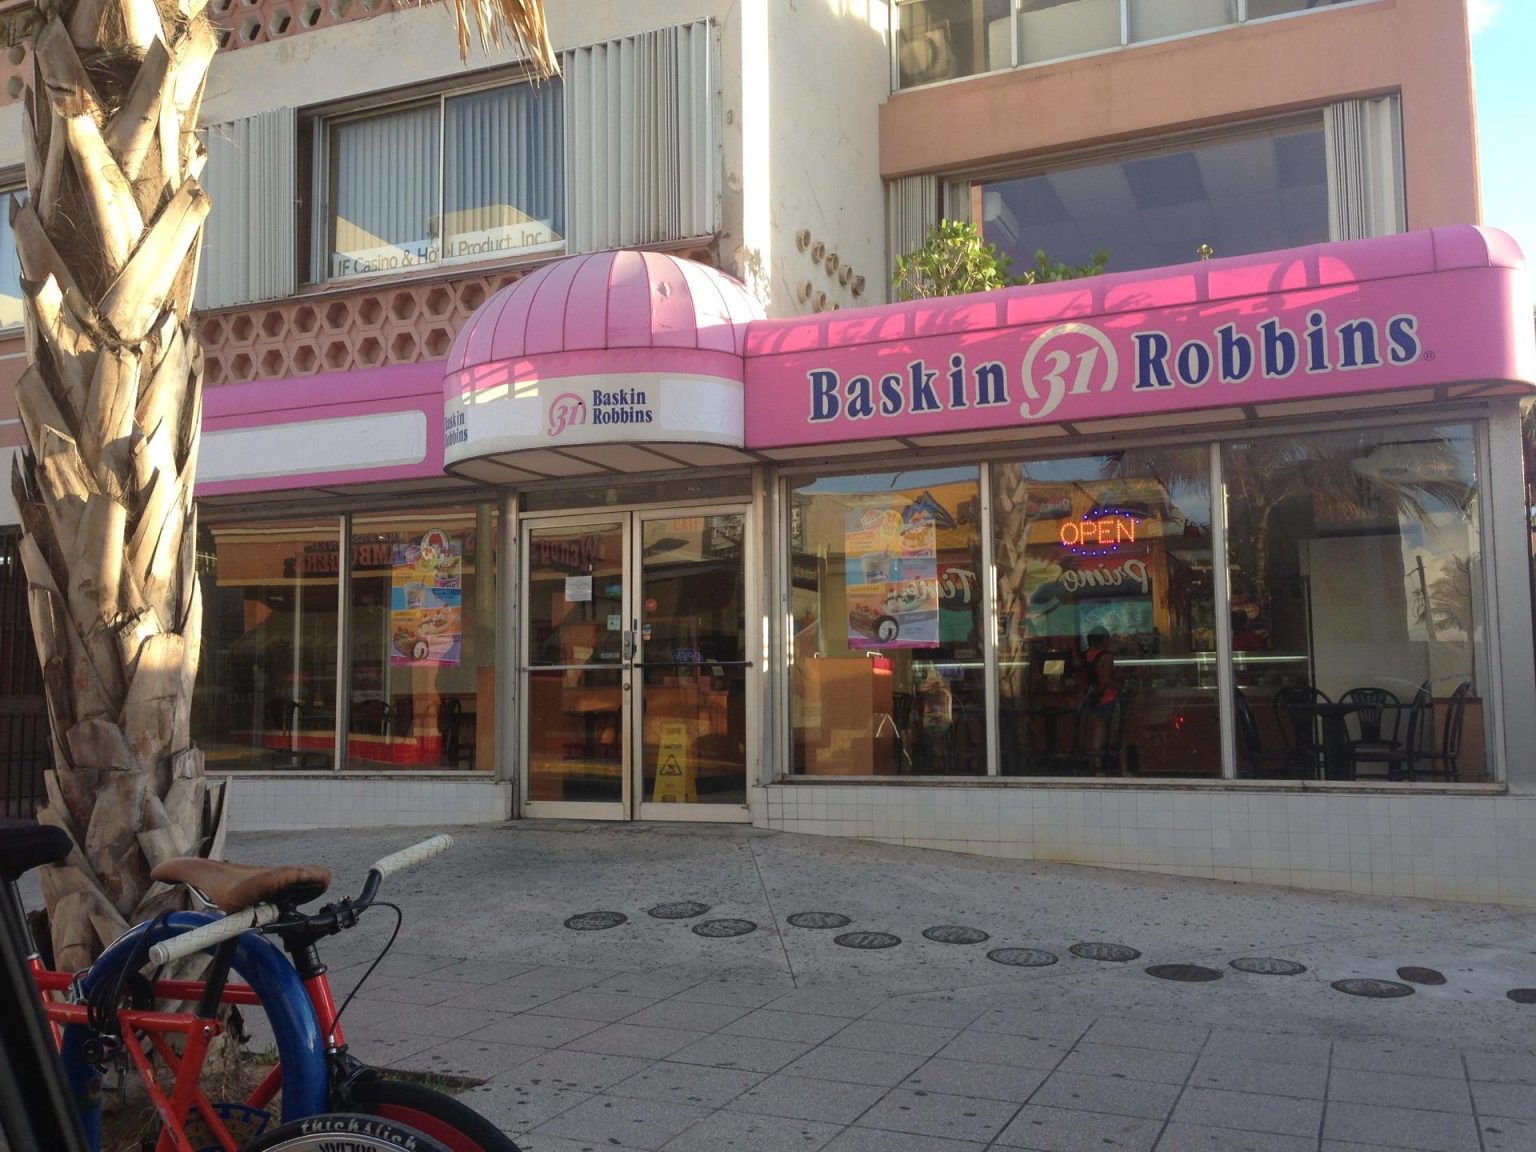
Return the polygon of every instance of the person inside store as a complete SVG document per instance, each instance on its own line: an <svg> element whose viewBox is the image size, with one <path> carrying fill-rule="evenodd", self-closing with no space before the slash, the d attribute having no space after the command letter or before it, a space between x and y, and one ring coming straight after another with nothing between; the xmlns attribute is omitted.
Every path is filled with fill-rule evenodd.
<svg viewBox="0 0 1536 1152"><path fill-rule="evenodd" d="M1264 646L1264 635L1250 628L1250 620L1248 614L1240 609L1234 609L1231 613L1232 650L1236 652L1261 650Z"/></svg>
<svg viewBox="0 0 1536 1152"><path fill-rule="evenodd" d="M1083 692L1083 703L1090 707L1098 707L1110 703L1116 699L1119 693L1113 652L1111 648L1109 632L1102 626L1094 626L1087 635L1088 648L1083 653L1079 667L1080 686Z"/></svg>

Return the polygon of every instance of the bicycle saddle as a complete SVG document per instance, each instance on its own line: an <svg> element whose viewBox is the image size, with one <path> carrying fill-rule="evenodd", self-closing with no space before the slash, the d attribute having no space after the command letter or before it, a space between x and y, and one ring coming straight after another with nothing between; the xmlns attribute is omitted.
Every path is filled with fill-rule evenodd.
<svg viewBox="0 0 1536 1152"><path fill-rule="evenodd" d="M16 880L27 871L45 864L56 863L67 857L72 848L72 842L68 834L56 827L20 820L0 820L0 878L8 882Z"/></svg>
<svg viewBox="0 0 1536 1152"><path fill-rule="evenodd" d="M332 875L329 869L313 866L260 867L194 857L179 857L163 861L152 870L151 878L156 881L183 883L197 890L210 903L227 914L264 902L301 904L322 895L330 886Z"/></svg>

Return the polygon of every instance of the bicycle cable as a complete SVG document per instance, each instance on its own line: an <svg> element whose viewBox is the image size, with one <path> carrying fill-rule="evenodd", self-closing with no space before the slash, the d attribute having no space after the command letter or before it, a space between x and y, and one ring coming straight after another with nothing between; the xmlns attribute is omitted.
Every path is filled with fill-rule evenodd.
<svg viewBox="0 0 1536 1152"><path fill-rule="evenodd" d="M125 984L135 976L154 934L168 919L170 912L161 912L150 922L148 929L141 933L130 952L127 962L116 970L110 978L93 987L86 999L87 1024L97 1034L118 1035L116 1011Z"/></svg>
<svg viewBox="0 0 1536 1152"><path fill-rule="evenodd" d="M344 999L333 1020L333 1029L339 1026L341 1018L357 993L371 976L393 946L403 925L403 912L399 906L393 903L382 901L375 901L368 906L372 908L383 907L391 910L396 915L396 922L388 939L377 956Z"/></svg>

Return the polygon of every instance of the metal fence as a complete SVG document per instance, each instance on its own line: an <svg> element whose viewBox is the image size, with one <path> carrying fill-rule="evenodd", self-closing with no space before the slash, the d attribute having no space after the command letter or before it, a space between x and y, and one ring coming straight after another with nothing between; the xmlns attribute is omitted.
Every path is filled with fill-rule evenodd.
<svg viewBox="0 0 1536 1152"><path fill-rule="evenodd" d="M42 678L31 631L26 585L19 554L20 532L0 529L0 816L30 818L45 798L42 775L51 765L51 748L46 708L42 692Z"/></svg>

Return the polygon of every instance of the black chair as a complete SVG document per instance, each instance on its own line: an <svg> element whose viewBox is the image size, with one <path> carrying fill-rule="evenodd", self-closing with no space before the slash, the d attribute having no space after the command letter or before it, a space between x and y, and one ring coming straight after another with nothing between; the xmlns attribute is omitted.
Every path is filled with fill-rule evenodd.
<svg viewBox="0 0 1536 1152"><path fill-rule="evenodd" d="M1122 689L1111 702L1095 705L1093 696L1086 696L1075 714L1071 747L1068 751L1043 754L1032 759L1030 774L1087 775L1120 775L1123 765L1123 749L1129 689Z"/></svg>
<svg viewBox="0 0 1536 1152"><path fill-rule="evenodd" d="M444 759L449 767L457 767L461 758L466 758L472 767L474 762L475 742L463 740L465 723L462 702L454 697L444 697L438 706L438 727L442 742Z"/></svg>
<svg viewBox="0 0 1536 1152"><path fill-rule="evenodd" d="M1458 778L1458 760L1463 732L1466 701L1472 687L1471 681L1463 681L1455 690L1448 702L1440 749L1436 751L1418 749L1409 764L1408 772L1410 779L1421 763L1438 770L1447 783Z"/></svg>
<svg viewBox="0 0 1536 1152"><path fill-rule="evenodd" d="M350 728L352 732L364 735L383 737L389 735L390 706L383 699L371 698L352 702Z"/></svg>
<svg viewBox="0 0 1536 1152"><path fill-rule="evenodd" d="M267 754L271 767L279 769L300 770L322 770L331 768L331 754L322 750L297 748L293 746L303 729L303 713L301 705L296 701L283 696L269 701L266 708L268 729L280 734L285 747L268 749Z"/></svg>
<svg viewBox="0 0 1536 1152"><path fill-rule="evenodd" d="M1255 715L1246 694L1239 688L1234 688L1234 710L1245 775L1251 778L1289 778L1294 775L1295 759L1286 749L1268 750L1264 748Z"/></svg>
<svg viewBox="0 0 1536 1152"><path fill-rule="evenodd" d="M1357 773L1361 765L1385 765L1387 779L1396 780L1411 778L1413 762L1423 755L1429 744L1433 713L1433 702L1428 679L1417 688L1407 711L1406 722L1400 727L1394 725L1394 734L1402 738L1392 745L1364 746L1354 749L1352 753Z"/></svg>
<svg viewBox="0 0 1536 1152"><path fill-rule="evenodd" d="M1333 703L1328 696L1311 685L1294 685L1281 688L1274 696L1273 708L1282 737L1285 752L1293 768L1305 775L1321 778L1325 757L1321 738L1317 705Z"/></svg>
<svg viewBox="0 0 1536 1152"><path fill-rule="evenodd" d="M1372 754L1387 752L1402 746L1398 736L1398 729L1402 719L1402 703L1394 693L1382 688L1358 687L1347 690L1339 698L1340 703L1353 705L1356 710L1349 715L1359 736L1349 740L1348 745L1351 759L1358 768L1363 753L1368 757ZM1388 734L1383 734L1383 721L1389 721Z"/></svg>

